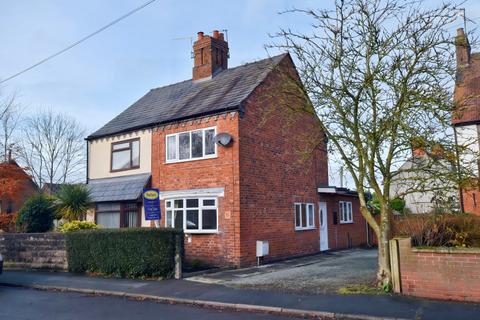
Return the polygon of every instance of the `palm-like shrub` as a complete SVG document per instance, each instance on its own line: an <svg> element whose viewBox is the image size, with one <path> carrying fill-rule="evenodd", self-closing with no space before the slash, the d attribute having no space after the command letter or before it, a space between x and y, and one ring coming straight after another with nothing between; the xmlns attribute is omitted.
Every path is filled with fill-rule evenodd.
<svg viewBox="0 0 480 320"><path fill-rule="evenodd" d="M56 195L57 199L57 205L56 209L59 216L67 221L80 220L84 219L90 203L91 203L90 195L89 191L86 186L82 185L64 185Z"/></svg>

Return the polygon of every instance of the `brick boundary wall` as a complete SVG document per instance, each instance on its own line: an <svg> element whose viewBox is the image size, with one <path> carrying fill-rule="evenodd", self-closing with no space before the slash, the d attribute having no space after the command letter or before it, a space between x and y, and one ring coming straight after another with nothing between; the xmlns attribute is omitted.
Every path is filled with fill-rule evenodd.
<svg viewBox="0 0 480 320"><path fill-rule="evenodd" d="M398 242L398 255L401 290L402 294L427 298L462 301L476 302L480 302L480 248L412 248L411 242L411 238L398 238L393 240Z"/></svg>
<svg viewBox="0 0 480 320"><path fill-rule="evenodd" d="M0 252L3 256L5 268L16 269L39 269L62 270L67 270L67 265L65 238L63 234L59 233L0 233Z"/></svg>

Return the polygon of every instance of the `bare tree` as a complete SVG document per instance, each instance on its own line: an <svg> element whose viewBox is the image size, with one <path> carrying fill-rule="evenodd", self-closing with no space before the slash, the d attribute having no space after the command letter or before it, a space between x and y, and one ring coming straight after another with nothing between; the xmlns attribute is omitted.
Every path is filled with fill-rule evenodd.
<svg viewBox="0 0 480 320"><path fill-rule="evenodd" d="M16 151L15 138L16 131L18 130L21 118L21 109L18 103L16 94L12 94L7 96L0 100L0 146L1 148L0 155L2 159L6 159L10 149L11 150Z"/></svg>
<svg viewBox="0 0 480 320"><path fill-rule="evenodd" d="M83 172L85 169L85 144L83 140L85 133L85 128L74 119L64 114L56 114L51 111L43 111L27 118L23 130L21 149L21 158L30 169L36 183L41 186L45 183L57 183L76 182L83 178Z"/></svg>
<svg viewBox="0 0 480 320"><path fill-rule="evenodd" d="M308 10L294 9L285 13L301 14L311 21L312 31L307 33L299 33L291 29L283 29L274 36L273 47L289 50L296 58L300 75L303 83L298 86L308 94L333 150L339 154L354 183L359 195L361 213L373 229L378 239L378 280L382 285L390 286L389 245L391 224L390 193L390 184L399 173L400 164L411 156L412 143L420 141L425 148L432 151L430 157L419 165L408 169L417 172L429 172L437 176L449 177L454 180L460 180L458 172L451 167L455 163L453 133L449 126L454 105L452 99L455 64L453 41L449 27L455 21L458 11L454 4L445 4L435 9L425 9L423 1L395 0L336 0L334 10ZM430 174L412 175L411 193L429 189L429 185L422 177L433 178ZM369 191L374 191L379 200L380 215L377 220L367 205ZM442 151L439 157L438 145Z"/></svg>

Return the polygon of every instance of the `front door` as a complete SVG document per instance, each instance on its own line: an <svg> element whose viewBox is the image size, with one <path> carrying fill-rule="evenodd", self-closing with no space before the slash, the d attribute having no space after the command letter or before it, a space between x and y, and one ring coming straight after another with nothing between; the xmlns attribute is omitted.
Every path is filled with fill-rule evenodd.
<svg viewBox="0 0 480 320"><path fill-rule="evenodd" d="M328 235L327 210L327 206L326 202L320 202L319 205L319 210L320 240L320 251L324 251L329 249L328 242Z"/></svg>

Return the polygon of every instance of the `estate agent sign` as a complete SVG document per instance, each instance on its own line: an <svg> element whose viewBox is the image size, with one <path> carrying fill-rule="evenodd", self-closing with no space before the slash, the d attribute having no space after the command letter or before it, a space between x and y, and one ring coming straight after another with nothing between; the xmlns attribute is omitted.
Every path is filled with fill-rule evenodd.
<svg viewBox="0 0 480 320"><path fill-rule="evenodd" d="M161 214L159 194L159 189L153 188L145 188L143 191L143 199L145 215L145 220L160 220L161 218Z"/></svg>

